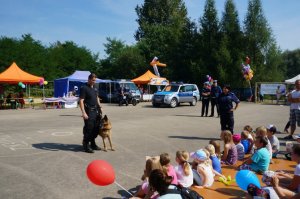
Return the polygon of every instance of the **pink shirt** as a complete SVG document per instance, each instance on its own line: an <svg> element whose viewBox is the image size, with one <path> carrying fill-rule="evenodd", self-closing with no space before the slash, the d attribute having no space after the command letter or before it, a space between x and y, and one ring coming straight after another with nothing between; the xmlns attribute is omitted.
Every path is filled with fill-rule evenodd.
<svg viewBox="0 0 300 199"><path fill-rule="evenodd" d="M171 165L168 166L168 171L167 172L168 176L172 176L173 178L172 182L170 183L173 184L177 185L178 183L177 177L174 167Z"/></svg>
<svg viewBox="0 0 300 199"><path fill-rule="evenodd" d="M141 188L146 196L147 192L148 194L149 188L149 184L148 180L144 180L141 186ZM160 195L156 192L149 198L152 199L157 199L159 196Z"/></svg>

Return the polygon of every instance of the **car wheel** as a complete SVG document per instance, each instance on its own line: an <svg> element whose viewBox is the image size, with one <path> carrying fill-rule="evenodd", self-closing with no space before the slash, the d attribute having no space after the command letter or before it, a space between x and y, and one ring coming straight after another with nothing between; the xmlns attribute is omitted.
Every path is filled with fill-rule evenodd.
<svg viewBox="0 0 300 199"><path fill-rule="evenodd" d="M171 108L175 108L177 106L178 102L176 98L172 98L171 103L170 101L170 106Z"/></svg>
<svg viewBox="0 0 300 199"><path fill-rule="evenodd" d="M196 106L197 102L196 98L194 96L192 102L190 102L190 106Z"/></svg>
<svg viewBox="0 0 300 199"><path fill-rule="evenodd" d="M152 107L160 107L160 104L155 103L151 104L154 106Z"/></svg>
<svg viewBox="0 0 300 199"><path fill-rule="evenodd" d="M137 100L136 99L132 99L132 105L135 106L136 106L137 102Z"/></svg>

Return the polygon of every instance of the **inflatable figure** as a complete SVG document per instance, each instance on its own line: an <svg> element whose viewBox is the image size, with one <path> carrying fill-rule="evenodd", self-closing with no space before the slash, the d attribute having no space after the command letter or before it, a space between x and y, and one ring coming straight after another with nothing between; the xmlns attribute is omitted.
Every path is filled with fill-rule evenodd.
<svg viewBox="0 0 300 199"><path fill-rule="evenodd" d="M166 67L166 64L160 63L158 59L158 57L154 57L152 61L150 63L151 67L152 65L156 76L160 77L160 76L157 66L164 67Z"/></svg>

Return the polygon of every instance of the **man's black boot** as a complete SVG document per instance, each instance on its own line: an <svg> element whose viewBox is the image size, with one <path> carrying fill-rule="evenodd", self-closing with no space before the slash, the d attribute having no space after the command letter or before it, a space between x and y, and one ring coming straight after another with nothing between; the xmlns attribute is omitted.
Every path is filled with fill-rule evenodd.
<svg viewBox="0 0 300 199"><path fill-rule="evenodd" d="M94 152L90 146L89 146L88 142L84 141L83 142L83 148L85 152L90 153L94 153Z"/></svg>
<svg viewBox="0 0 300 199"><path fill-rule="evenodd" d="M92 150L101 150L101 148L96 145L95 140L93 141L91 141L91 146Z"/></svg>

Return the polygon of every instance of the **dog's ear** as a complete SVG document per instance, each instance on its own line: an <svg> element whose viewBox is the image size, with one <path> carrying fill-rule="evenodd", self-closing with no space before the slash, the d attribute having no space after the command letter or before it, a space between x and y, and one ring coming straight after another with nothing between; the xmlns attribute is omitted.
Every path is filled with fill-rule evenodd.
<svg viewBox="0 0 300 199"><path fill-rule="evenodd" d="M107 115L104 115L104 119L107 120L108 119Z"/></svg>

